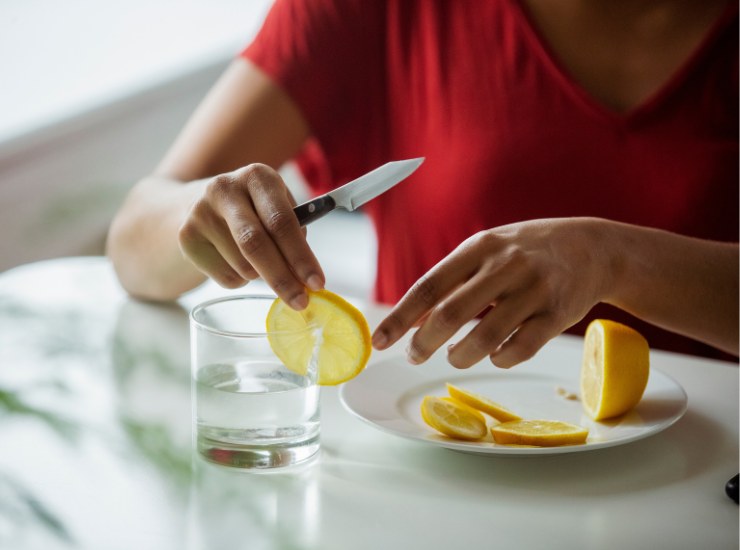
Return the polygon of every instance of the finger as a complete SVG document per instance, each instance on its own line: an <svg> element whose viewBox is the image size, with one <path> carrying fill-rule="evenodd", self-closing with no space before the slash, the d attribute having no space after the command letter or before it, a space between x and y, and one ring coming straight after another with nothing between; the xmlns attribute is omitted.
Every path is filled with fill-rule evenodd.
<svg viewBox="0 0 740 550"><path fill-rule="evenodd" d="M459 331L467 323L473 319L498 299L499 295L505 290L506 284L503 277L492 277L486 274L478 273L468 281L456 289L429 312L422 317L420 328L414 334L410 341L407 351L409 361L416 364L426 361L435 351Z"/></svg>
<svg viewBox="0 0 740 550"><path fill-rule="evenodd" d="M463 339L448 348L448 362L457 368L462 369L468 368L495 352L518 327L533 314L534 302L531 295L524 293L518 293L511 296L503 297L497 303Z"/></svg>
<svg viewBox="0 0 740 550"><path fill-rule="evenodd" d="M550 340L562 332L566 327L560 327L550 315L539 315L530 318L520 325L517 331L496 350L490 356L491 361L496 367L508 369L531 358Z"/></svg>
<svg viewBox="0 0 740 550"><path fill-rule="evenodd" d="M242 278L246 281L253 280L259 278L259 274L246 258L244 257L234 241L228 228L224 222L224 232L219 232L208 236L209 240L213 247L233 270Z"/></svg>
<svg viewBox="0 0 740 550"><path fill-rule="evenodd" d="M249 281L243 277L232 268L211 243L207 241L203 241L197 244L194 239L181 241L180 245L183 253L195 266L196 268L209 277L222 287L232 289L241 287Z"/></svg>
<svg viewBox="0 0 740 550"><path fill-rule="evenodd" d="M295 203L278 173L269 169L257 173L258 177L251 177L248 183L252 199L256 212L271 238L294 273L305 285L314 290L323 288L325 281L325 277L318 261L308 244L305 235L305 228L301 227L298 220L293 211Z"/></svg>
<svg viewBox="0 0 740 550"><path fill-rule="evenodd" d="M275 291L278 296L295 309L302 309L306 307L308 299L303 281L299 280L288 264L257 213L254 204L255 196L265 192L266 187L260 186L264 179L284 189L284 184L272 169L263 165L251 165L234 172L216 178L209 186L209 200L204 202L208 205L212 205L223 219L229 231L223 232L217 231L210 237L215 246L237 270L254 270ZM212 212L205 211L204 217L213 216ZM283 197L283 202L289 204L288 198ZM306 241L302 234L301 239Z"/></svg>
<svg viewBox="0 0 740 550"><path fill-rule="evenodd" d="M261 277L275 292L279 297L293 308L298 310L303 309L308 305L308 299L304 285L290 268L279 250L256 215L252 213L245 213L229 220L229 223L233 238L241 254L252 266Z"/></svg>
<svg viewBox="0 0 740 550"><path fill-rule="evenodd" d="M207 275L217 280L225 278L232 279L230 272L220 276L217 270L229 271L223 268L224 262L243 279L243 283L258 278L257 273L248 261L243 257L233 240L227 222L212 207L207 201L201 201L194 206L190 216L180 229L178 236L181 248L186 255L200 265L198 269L210 271ZM216 259L216 254L221 257Z"/></svg>
<svg viewBox="0 0 740 550"><path fill-rule="evenodd" d="M477 258L471 256L453 253L435 266L415 283L395 306L387 317L383 319L374 332L372 342L375 349L385 349L397 341L413 326L452 291L469 278L474 271L477 264Z"/></svg>

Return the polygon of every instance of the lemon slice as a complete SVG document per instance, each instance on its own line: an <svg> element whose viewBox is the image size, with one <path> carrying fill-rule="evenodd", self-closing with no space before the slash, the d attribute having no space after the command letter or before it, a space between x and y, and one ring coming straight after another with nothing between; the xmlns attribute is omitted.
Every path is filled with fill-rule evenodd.
<svg viewBox="0 0 740 550"><path fill-rule="evenodd" d="M455 399L473 408L483 412L502 422L517 420L521 420L521 417L508 409L484 396L471 392L447 383L448 394Z"/></svg>
<svg viewBox="0 0 740 550"><path fill-rule="evenodd" d="M421 405L421 416L428 425L440 432L452 438L466 440L479 440L487 435L487 427L484 419L451 400L432 396L425 396Z"/></svg>
<svg viewBox="0 0 740 550"><path fill-rule="evenodd" d="M441 397L442 400L450 402L462 408L471 414L475 416L485 423L487 418L483 415L480 411L469 406L464 403L459 401L452 397L446 396L448 397Z"/></svg>
<svg viewBox="0 0 740 550"><path fill-rule="evenodd" d="M586 331L584 342L584 350L580 378L581 398L584 410L595 420L602 420L622 415L635 407L642 398L649 376L649 349L647 341L636 331L622 324L612 321L599 319L591 322Z"/></svg>
<svg viewBox="0 0 740 550"><path fill-rule="evenodd" d="M581 444L587 440L588 430L580 426L560 421L542 420L517 420L502 423L491 427L491 432L496 443L503 444L510 444L546 447Z"/></svg>
<svg viewBox="0 0 740 550"><path fill-rule="evenodd" d="M363 370L371 355L371 335L366 319L360 311L341 297L327 290L308 291L309 302L307 307L300 311L294 310L279 298L274 301L268 313L266 323L270 345L275 353L289 370L304 375L314 360L318 371L317 381L319 385L337 385L353 378Z"/></svg>

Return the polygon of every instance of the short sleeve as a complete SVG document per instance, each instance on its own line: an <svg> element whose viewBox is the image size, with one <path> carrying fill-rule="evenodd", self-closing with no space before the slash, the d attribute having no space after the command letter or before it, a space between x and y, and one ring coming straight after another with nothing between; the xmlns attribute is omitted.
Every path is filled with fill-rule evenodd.
<svg viewBox="0 0 740 550"><path fill-rule="evenodd" d="M276 0L255 39L241 54L261 69L294 100L308 122L315 140L309 150L311 159L325 158L328 170L313 170L330 179L321 183L322 187L339 185L376 166L384 160L384 145L386 102L384 67L385 48L383 20L384 3L377 0ZM315 187L318 182L308 181Z"/></svg>

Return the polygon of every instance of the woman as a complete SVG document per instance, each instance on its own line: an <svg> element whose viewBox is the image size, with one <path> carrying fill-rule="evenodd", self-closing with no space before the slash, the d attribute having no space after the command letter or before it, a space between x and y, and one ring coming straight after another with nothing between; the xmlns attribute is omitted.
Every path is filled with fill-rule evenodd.
<svg viewBox="0 0 740 550"><path fill-rule="evenodd" d="M408 351L410 361L422 362L476 315L481 321L460 341L448 347L449 362L462 369L488 356L495 365L507 368L532 356L544 343L567 328L578 332L595 315L624 320L644 334L653 346L702 355L738 354L738 181L737 4L723 1L643 1L504 0L475 3L415 0L383 2L298 0L276 2L256 40L235 60L194 115L154 174L138 182L111 226L108 251L123 285L135 296L170 300L209 277L231 289L260 276L295 309L306 307L306 290L324 287L324 275L291 211L294 201L275 169L295 157L315 192L328 190L388 161L424 155L426 162L408 181L367 204L380 243L375 298L397 306L375 331L373 343L380 350L392 344L413 326L419 326Z"/></svg>

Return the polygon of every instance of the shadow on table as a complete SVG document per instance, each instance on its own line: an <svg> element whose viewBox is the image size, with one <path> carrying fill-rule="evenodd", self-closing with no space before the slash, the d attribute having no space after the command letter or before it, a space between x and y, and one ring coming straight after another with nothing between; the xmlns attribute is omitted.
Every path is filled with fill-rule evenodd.
<svg viewBox="0 0 740 550"><path fill-rule="evenodd" d="M191 432L189 346L189 328L188 313L177 304L156 304L127 300L120 308L111 347L113 370L119 401L118 408L121 426L144 458L183 487L189 484Z"/></svg>
<svg viewBox="0 0 740 550"><path fill-rule="evenodd" d="M0 379L0 417L3 435L19 433L19 427L23 426L22 432L29 436L46 430L70 446L77 445L83 433L89 429L76 410L67 410L66 404L74 399L77 391L67 374L75 365L101 353L97 340L85 337L94 334L98 319L91 319L69 307L62 301L55 303L26 301L12 293L0 294L0 366L3 370ZM73 537L54 508L48 505L43 494L34 487L6 471L0 471L0 546L25 530L33 530L41 540L47 535L69 545ZM6 455L16 456L13 439L5 439L3 447Z"/></svg>
<svg viewBox="0 0 740 550"><path fill-rule="evenodd" d="M700 474L708 465L709 457L724 452L720 427L710 419L690 409L676 425L651 438L634 442L621 446L576 453L543 456L497 457L469 454L420 444L406 445L394 449L400 465L406 462L415 464L415 472L399 473L399 480L406 475L421 475L428 479L424 482L441 490L451 482L459 486L466 484L478 490L482 486L489 485L492 491L508 488L558 497L563 495L587 497L648 491ZM701 446L690 434L702 433Z"/></svg>
<svg viewBox="0 0 740 550"><path fill-rule="evenodd" d="M96 507L83 500L96 490L101 492L98 508L110 527L117 527L139 511L134 505L124 510L113 488L143 486L165 510L186 504L190 483L190 406L188 313L176 305L153 305L127 299L101 271L108 267L89 258L62 264L45 264L41 270L32 267L6 277L0 297L0 441L0 548L75 547L85 535L96 531L83 528L74 519ZM147 510L157 510L151 499L146 498ZM106 513L112 502L121 509ZM81 506L67 506L67 499Z"/></svg>
<svg viewBox="0 0 740 550"><path fill-rule="evenodd" d="M250 473L210 463L193 453L194 477L191 490L188 522L189 534L189 547L193 550L208 550L233 547L237 541L248 541L248 545L243 547L288 550L302 550L319 548L321 517L320 463L315 461L283 471Z"/></svg>

